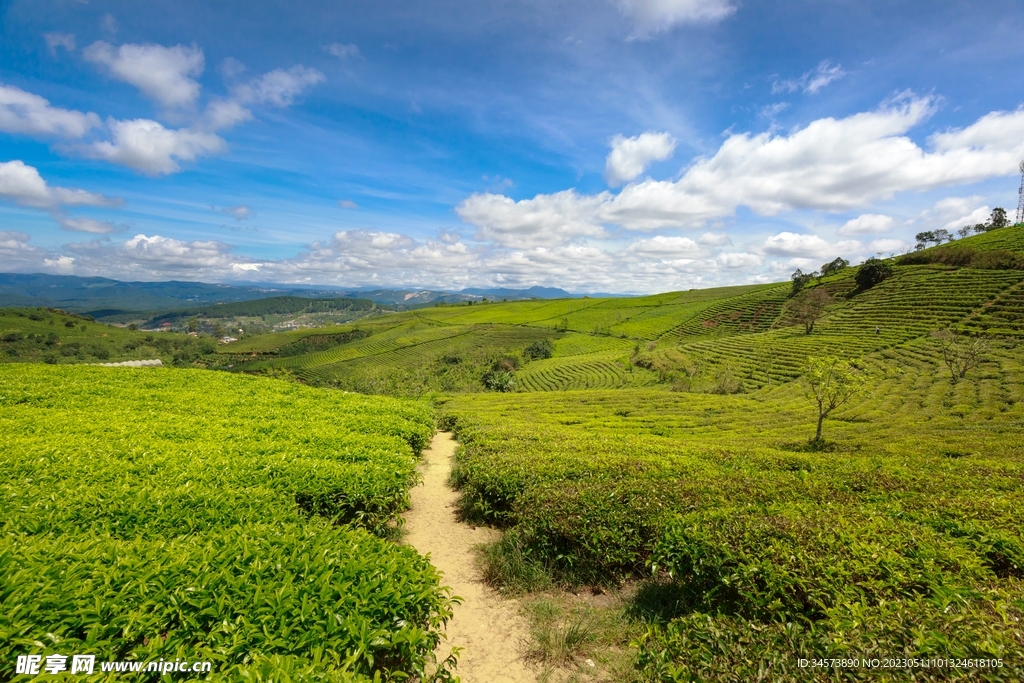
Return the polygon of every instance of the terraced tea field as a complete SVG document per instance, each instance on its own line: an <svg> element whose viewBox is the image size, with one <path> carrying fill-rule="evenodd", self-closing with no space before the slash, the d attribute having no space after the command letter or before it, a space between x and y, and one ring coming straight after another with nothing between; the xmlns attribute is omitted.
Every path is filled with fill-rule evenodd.
<svg viewBox="0 0 1024 683"><path fill-rule="evenodd" d="M0 604L0 678L13 679L16 654L95 654L100 661L209 660L216 680L306 680L363 681L398 678L422 672L440 638L439 629L450 613L450 601L430 563L410 548L386 540L397 515L407 507L418 455L433 433L433 418L424 406L391 399L317 390L272 380L199 370L74 367L21 364L5 366L0 376L0 496L3 509L0 570L5 579Z"/></svg>
<svg viewBox="0 0 1024 683"><path fill-rule="evenodd" d="M826 422L826 448L808 448L816 414L797 381L747 395L721 396L634 389L453 397L443 403L445 418L463 444L452 478L463 493L462 508L470 518L505 528L509 566L535 565L560 582L613 585L622 578L656 577L637 597L658 602L639 644L639 677L644 681L802 679L797 657L959 657L1003 660L1004 668L985 672L983 680L1018 681L1024 671L1024 365L1014 342L1000 343L972 380L951 385L934 343L918 340L864 356L859 363L871 378L867 392Z"/></svg>

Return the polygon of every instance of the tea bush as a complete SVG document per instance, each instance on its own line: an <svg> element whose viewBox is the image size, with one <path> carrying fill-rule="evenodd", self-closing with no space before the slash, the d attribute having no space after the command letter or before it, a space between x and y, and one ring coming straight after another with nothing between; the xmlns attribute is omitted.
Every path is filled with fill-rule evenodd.
<svg viewBox="0 0 1024 683"><path fill-rule="evenodd" d="M209 659L216 675L225 680L278 680L285 675L330 680L398 679L422 671L440 638L439 629L450 613L450 600L431 564L412 550L384 540L407 503L418 454L433 433L433 418L425 405L332 392L264 379L193 370L22 365L6 366L0 377L0 494L0 570L6 579L0 598L0 678L10 678L16 654L95 653L102 660Z"/></svg>

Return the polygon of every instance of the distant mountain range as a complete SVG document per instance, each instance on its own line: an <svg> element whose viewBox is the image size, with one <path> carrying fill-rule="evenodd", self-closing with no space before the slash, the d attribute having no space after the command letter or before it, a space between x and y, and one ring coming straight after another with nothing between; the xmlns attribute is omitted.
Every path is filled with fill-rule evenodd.
<svg viewBox="0 0 1024 683"><path fill-rule="evenodd" d="M314 298L359 298L399 308L413 308L443 303L489 300L507 300L577 298L585 295L569 293L563 289L537 286L526 289L494 288L469 288L458 291L403 289L348 289L330 286L312 287L276 284L246 283L228 285L179 281L151 282L124 282L106 278L35 274L0 273L0 307L52 307L89 315L97 318L114 317L132 311L178 310L220 303L236 302L283 296ZM611 294L593 294L589 296L622 296Z"/></svg>

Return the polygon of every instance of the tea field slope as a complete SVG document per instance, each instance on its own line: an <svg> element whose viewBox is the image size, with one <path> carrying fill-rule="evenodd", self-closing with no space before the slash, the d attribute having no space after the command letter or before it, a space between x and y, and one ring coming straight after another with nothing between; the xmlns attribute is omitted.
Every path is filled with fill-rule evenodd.
<svg viewBox="0 0 1024 683"><path fill-rule="evenodd" d="M789 679L832 680L838 671L798 672L796 658L960 658L1002 662L1001 669L947 671L937 677L1016 681L1024 675L1024 358L1014 340L997 341L979 369L953 386L936 345L929 338L916 338L865 353L856 362L868 375L867 390L825 422L826 445L810 446L816 414L801 381L781 382L752 393L728 396L644 389L450 397L441 408L463 444L452 478L461 489L464 514L506 529L504 551L563 582L600 584L655 574L640 599L659 603L639 643L637 677L643 681ZM930 680L905 669L894 673L894 680Z"/></svg>
<svg viewBox="0 0 1024 683"><path fill-rule="evenodd" d="M0 376L0 504L3 510L0 567L6 583L0 599L0 677L11 680L16 654L95 654L100 661L210 660L217 680L298 680L365 681L420 673L438 641L440 625L450 612L449 600L429 562L410 549L385 540L396 517L407 505L418 453L433 434L433 418L423 406L391 399L330 392L267 379L198 370L78 367L20 364L6 366Z"/></svg>

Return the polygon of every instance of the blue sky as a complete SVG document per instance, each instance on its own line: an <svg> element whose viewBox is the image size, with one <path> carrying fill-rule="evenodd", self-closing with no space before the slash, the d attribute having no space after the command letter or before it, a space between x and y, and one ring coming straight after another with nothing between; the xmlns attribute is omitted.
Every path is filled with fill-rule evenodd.
<svg viewBox="0 0 1024 683"><path fill-rule="evenodd" d="M10 0L0 6L0 271L63 273L149 280L251 281L444 288L548 285L579 291L645 292L782 279L842 255L852 261L911 248L916 231L980 222L994 206L1016 209L1017 164L1024 156L1024 5L1006 0L939 2L684 0L612 0L524 2L105 2L101 0Z"/></svg>

